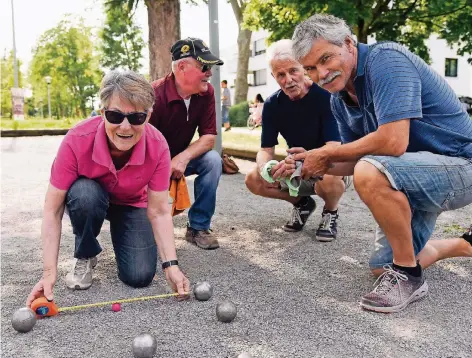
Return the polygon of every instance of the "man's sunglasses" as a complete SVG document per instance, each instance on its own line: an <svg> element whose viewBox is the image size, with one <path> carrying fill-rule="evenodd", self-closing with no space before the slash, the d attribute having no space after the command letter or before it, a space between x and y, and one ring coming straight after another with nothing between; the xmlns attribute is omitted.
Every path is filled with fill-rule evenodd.
<svg viewBox="0 0 472 358"><path fill-rule="evenodd" d="M112 124L121 124L126 116L127 120L132 125L141 125L145 123L147 117L147 113L145 112L136 112L128 113L126 114L119 111L111 110L106 110L104 111L106 120Z"/></svg>
<svg viewBox="0 0 472 358"><path fill-rule="evenodd" d="M203 66L201 68L202 73L206 73L208 71L212 69L213 65L203 64Z"/></svg>

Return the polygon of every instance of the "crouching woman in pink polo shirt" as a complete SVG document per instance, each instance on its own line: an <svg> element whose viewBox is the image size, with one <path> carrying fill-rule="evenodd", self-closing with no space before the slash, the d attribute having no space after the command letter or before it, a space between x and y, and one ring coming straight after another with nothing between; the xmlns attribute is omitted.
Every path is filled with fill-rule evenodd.
<svg viewBox="0 0 472 358"><path fill-rule="evenodd" d="M189 290L189 281L179 269L173 235L173 224L168 201L168 193L171 163L168 145L161 133L148 123L154 101L154 91L145 78L131 71L122 72L112 71L102 79L100 94L102 106L101 115L82 121L68 132L61 144L51 170L50 184L46 196L41 234L43 245L44 276L34 287L27 301L28 306L37 297L43 295L52 300L52 290L57 278L57 268L62 218L65 207L70 217L75 237L74 266L66 278L67 286L72 289L88 289L92 284L92 273L101 249L97 237L106 218L110 223L111 237L115 253L119 278L125 283L134 287L149 286L155 274L158 250L167 281L172 289L182 295Z"/></svg>

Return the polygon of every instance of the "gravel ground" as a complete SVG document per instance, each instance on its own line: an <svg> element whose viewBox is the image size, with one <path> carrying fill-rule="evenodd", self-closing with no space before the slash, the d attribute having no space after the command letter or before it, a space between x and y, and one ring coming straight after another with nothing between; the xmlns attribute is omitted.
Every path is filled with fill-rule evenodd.
<svg viewBox="0 0 472 358"><path fill-rule="evenodd" d="M222 177L218 194L218 203L212 226L220 238L221 249L205 252L184 241L186 213L174 218L179 261L192 283L206 279L215 287L215 294L207 303L191 300L180 302L170 299L124 304L121 312L115 313L108 307L71 312L38 321L34 329L25 335L15 332L9 323L13 312L24 304L26 297L41 275L40 229L42 208L51 164L62 137L43 137L39 138L1 138L1 215L1 339L2 357L132 357L131 344L134 337L144 331L153 334L158 340L157 357L235 357L244 350L256 357L472 357L472 328L472 260L461 258L442 261L426 271L431 293L423 300L413 304L401 313L388 315L365 312L358 307L359 297L369 291L374 281L366 265L372 245L374 220L351 187L341 201L338 239L331 243L320 243L313 239L319 221L322 202L317 198L318 208L301 233L286 233L279 228L287 220L290 210L289 204L252 196L245 188L243 174ZM72 292L65 287L64 278L72 260L74 240L70 224L65 216L59 261L59 278L54 293L59 307L169 292L159 269L152 286L144 289L132 289L121 283L117 277L108 223L104 225L100 237L104 250L100 255L93 286L88 291ZM462 233L462 228L472 223L472 206L459 210L445 213L440 217L433 239L446 239ZM216 304L225 299L231 299L238 307L238 317L230 324L218 322L215 313ZM242 173L246 172L255 164L238 160ZM190 177L189 186L194 187Z"/></svg>

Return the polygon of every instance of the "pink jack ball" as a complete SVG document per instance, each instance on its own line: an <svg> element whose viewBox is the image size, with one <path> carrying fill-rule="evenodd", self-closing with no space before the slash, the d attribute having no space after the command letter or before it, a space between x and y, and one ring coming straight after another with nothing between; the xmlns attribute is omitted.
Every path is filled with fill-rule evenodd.
<svg viewBox="0 0 472 358"><path fill-rule="evenodd" d="M112 310L113 312L117 312L121 311L121 307L120 303L113 303L112 306Z"/></svg>

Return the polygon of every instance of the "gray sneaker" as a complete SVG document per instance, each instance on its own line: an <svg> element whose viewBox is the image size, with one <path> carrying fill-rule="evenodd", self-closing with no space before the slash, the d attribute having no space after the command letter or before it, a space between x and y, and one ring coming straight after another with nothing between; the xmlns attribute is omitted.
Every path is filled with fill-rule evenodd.
<svg viewBox="0 0 472 358"><path fill-rule="evenodd" d="M346 192L348 188L352 185L353 181L353 176L344 176L342 179L345 185L345 190Z"/></svg>
<svg viewBox="0 0 472 358"><path fill-rule="evenodd" d="M88 259L75 259L73 264L72 269L66 276L66 284L68 288L75 290L84 290L89 288L92 284L93 278L92 276L93 272L93 268L97 265L97 258L93 257Z"/></svg>
<svg viewBox="0 0 472 358"><path fill-rule="evenodd" d="M402 271L398 271L394 269L389 265L384 266L385 272L380 275L374 284L375 287L373 291L363 297L360 304L364 309L383 313L392 313L401 311L410 303L418 300L424 297L428 291L428 286L423 273L420 278L412 276Z"/></svg>

